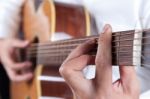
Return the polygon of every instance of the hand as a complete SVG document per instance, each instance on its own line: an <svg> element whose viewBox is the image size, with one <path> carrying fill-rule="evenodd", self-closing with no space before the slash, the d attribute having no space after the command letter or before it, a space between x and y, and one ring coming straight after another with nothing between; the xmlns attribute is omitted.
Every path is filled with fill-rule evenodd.
<svg viewBox="0 0 150 99"><path fill-rule="evenodd" d="M107 25L104 27L104 31L99 38L98 44L98 48L96 57L91 56L87 54L92 48L95 44L94 40L89 41L77 47L68 57L64 62L60 68L60 73L64 78L72 90L77 99L138 99L139 97L139 82L138 82L134 67L132 66L120 66L120 79L119 79L113 83L112 82L112 65L111 60L112 62L111 53L111 37L112 31L111 26ZM96 75L95 79L89 80L85 78L82 71L86 66L93 63L93 60L95 60L96 68Z"/></svg>
<svg viewBox="0 0 150 99"><path fill-rule="evenodd" d="M32 72L19 72L27 69L28 69L33 65L29 62L25 62L19 63L16 62L14 56L16 57L16 48L24 48L28 46L29 44L29 42L27 41L23 41L15 39L6 39L4 40L0 40L0 47L1 45L0 54L0 59L2 63L3 64L6 71L9 77L12 81L24 81L29 80L31 79L33 75Z"/></svg>

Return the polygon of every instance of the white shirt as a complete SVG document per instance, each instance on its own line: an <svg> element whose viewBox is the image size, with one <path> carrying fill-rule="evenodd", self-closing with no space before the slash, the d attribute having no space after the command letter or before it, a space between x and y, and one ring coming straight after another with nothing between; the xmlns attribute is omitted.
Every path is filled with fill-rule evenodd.
<svg viewBox="0 0 150 99"><path fill-rule="evenodd" d="M142 27L143 29L150 28L150 22L149 24L150 18L150 11L149 13L150 5L150 0L55 0L57 1L70 3L81 4L85 5L91 13L92 14L93 14L96 20L96 23L100 32L105 24L110 24L112 27L114 32L115 31L120 31L134 29L140 28ZM19 15L20 11L21 10L17 10L20 8L23 1L24 0L0 0L0 37L7 37L14 33L13 36L18 30L18 25L17 25L20 21ZM150 76L150 67L138 67L137 70L137 74L140 80L141 84L141 94L140 99L148 99L150 96L150 85L149 83L150 79L149 74ZM113 69L114 80L118 78L119 76L118 69L119 68L115 67Z"/></svg>
<svg viewBox="0 0 150 99"><path fill-rule="evenodd" d="M23 6L22 5L24 1L25 0L0 0L0 37L3 38L11 37L15 36L18 31L19 27L19 24L21 20L20 15L21 11L20 13L21 9L19 8Z"/></svg>

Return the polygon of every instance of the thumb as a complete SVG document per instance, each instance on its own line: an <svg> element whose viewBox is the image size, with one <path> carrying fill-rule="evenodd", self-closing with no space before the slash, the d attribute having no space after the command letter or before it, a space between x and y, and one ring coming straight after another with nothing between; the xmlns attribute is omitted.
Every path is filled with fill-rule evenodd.
<svg viewBox="0 0 150 99"><path fill-rule="evenodd" d="M29 41L24 41L17 39L16 39L12 41L12 46L15 47L20 48L24 48L28 46L29 45Z"/></svg>

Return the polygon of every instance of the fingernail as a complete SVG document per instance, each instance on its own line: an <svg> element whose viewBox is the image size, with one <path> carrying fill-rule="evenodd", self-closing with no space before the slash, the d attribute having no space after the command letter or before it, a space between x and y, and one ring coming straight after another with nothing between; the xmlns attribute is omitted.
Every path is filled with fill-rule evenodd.
<svg viewBox="0 0 150 99"><path fill-rule="evenodd" d="M104 33L109 29L109 25L105 25L103 29L102 33Z"/></svg>

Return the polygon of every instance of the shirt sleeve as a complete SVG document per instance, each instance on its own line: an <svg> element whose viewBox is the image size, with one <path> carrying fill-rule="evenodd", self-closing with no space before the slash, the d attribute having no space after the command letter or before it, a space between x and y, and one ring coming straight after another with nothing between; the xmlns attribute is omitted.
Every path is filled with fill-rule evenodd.
<svg viewBox="0 0 150 99"><path fill-rule="evenodd" d="M137 13L138 15L138 17L141 23L143 29L147 29L150 28L150 21L149 23L150 19L150 10L149 12L150 6L150 1L148 0L139 0L139 5L138 3L139 8Z"/></svg>
<svg viewBox="0 0 150 99"><path fill-rule="evenodd" d="M150 1L148 0L139 0L138 5L137 15L139 20L140 25L142 29L146 29L150 28L150 22L149 24L150 18L150 11L149 13L150 5ZM149 78L150 72L150 66L149 64L145 64L145 66L137 68L137 74L139 78L141 85L141 92L144 93L148 91L149 91L148 93L144 94L143 93L143 97L148 96L150 97L150 84L148 83L150 80L150 76ZM143 99L149 99L147 98L140 98ZM142 58L144 57L142 54Z"/></svg>
<svg viewBox="0 0 150 99"><path fill-rule="evenodd" d="M56 2L60 2L64 3L73 4L82 5L82 0L55 0Z"/></svg>
<svg viewBox="0 0 150 99"><path fill-rule="evenodd" d="M11 37L16 36L16 34L18 33L21 17L20 15L22 4L23 6L24 0L1 0L0 3L0 38L7 38Z"/></svg>

